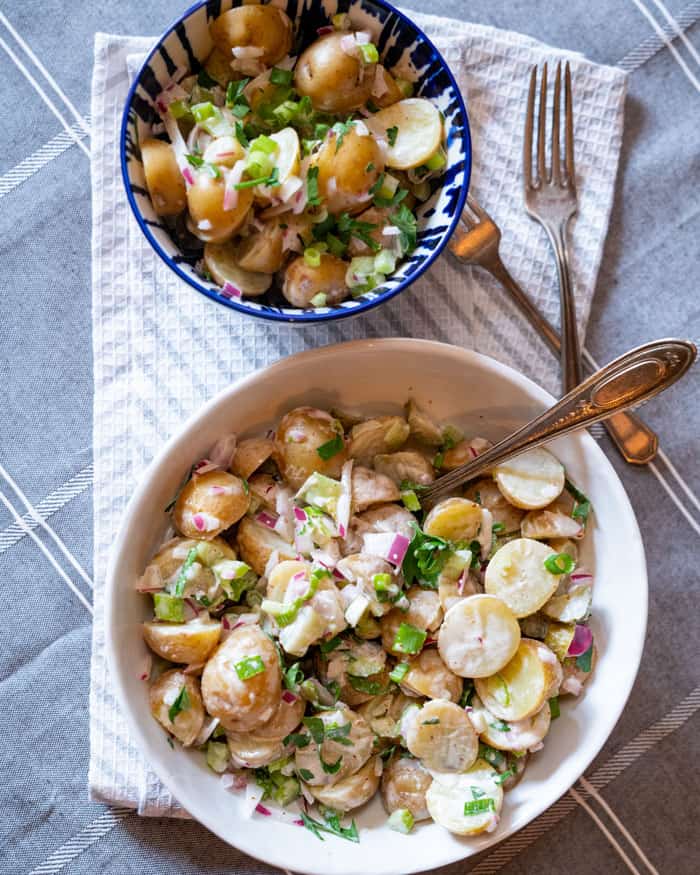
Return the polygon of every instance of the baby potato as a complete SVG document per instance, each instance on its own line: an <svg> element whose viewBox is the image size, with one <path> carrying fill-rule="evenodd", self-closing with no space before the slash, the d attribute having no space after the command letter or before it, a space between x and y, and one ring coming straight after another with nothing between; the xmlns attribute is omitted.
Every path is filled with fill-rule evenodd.
<svg viewBox="0 0 700 875"><path fill-rule="evenodd" d="M370 759L355 773L329 786L310 786L310 792L319 803L336 811L343 813L359 808L371 799L379 788L380 778L382 774L382 759L377 756Z"/></svg>
<svg viewBox="0 0 700 875"><path fill-rule="evenodd" d="M511 534L519 531L524 511L511 505L491 479L483 479L469 485L465 492L466 497L480 504L491 512L494 523L501 523L504 527L503 534Z"/></svg>
<svg viewBox="0 0 700 875"><path fill-rule="evenodd" d="M538 539L581 538L584 534L584 527L569 515L546 509L531 511L526 514L522 521L521 530L524 537Z"/></svg>
<svg viewBox="0 0 700 875"><path fill-rule="evenodd" d="M294 576L298 574L304 574L304 581L310 581L311 565L303 560L282 560L270 571L267 582L267 597L272 600L280 602L284 602L287 590ZM305 582L304 589L309 585Z"/></svg>
<svg viewBox="0 0 700 875"><path fill-rule="evenodd" d="M358 771L371 757L374 740L374 736L366 721L355 712L345 706L340 706L333 710L322 711L315 715L324 725L324 731L327 736L329 731L342 734L342 743L332 737L325 737L320 749L306 728L303 733L311 739L305 747L297 747L295 754L296 770L306 769L313 776L305 779L306 783L313 787L333 785ZM341 760L338 770L332 774L322 768L320 756L326 764L334 764Z"/></svg>
<svg viewBox="0 0 700 875"><path fill-rule="evenodd" d="M254 273L268 275L267 288L271 281L270 275L281 269L284 263L285 257L283 250L283 242L284 232L277 222L267 222L261 230L255 231L238 242L235 248L235 256L238 266L244 270Z"/></svg>
<svg viewBox="0 0 700 875"><path fill-rule="evenodd" d="M221 623L211 618L206 612L202 613L188 623L178 624L147 622L143 624L144 639L150 648L158 655L171 662L192 664L205 662L218 644L221 632Z"/></svg>
<svg viewBox="0 0 700 875"><path fill-rule="evenodd" d="M207 711L213 716L218 717L224 729L236 732L247 732L262 726L276 713L281 700L281 673L277 651L269 637L256 625L245 625L233 630L208 661L202 675L202 694ZM261 661L265 669L245 679L238 676L242 661L251 659L255 662Z"/></svg>
<svg viewBox="0 0 700 875"><path fill-rule="evenodd" d="M225 210L223 205L225 189L224 177L215 178L206 173L196 172L195 183L187 191L187 203L194 230L197 237L205 242L220 243L227 241L242 225L253 202L253 193L251 189L243 189L238 192L238 200L236 206L229 210Z"/></svg>
<svg viewBox="0 0 700 875"><path fill-rule="evenodd" d="M210 26L210 33L216 47L222 51L227 57L231 57L233 48L252 46L263 50L258 59L267 66L272 66L286 56L291 49L293 36L292 24L285 12L273 5L244 5L229 10L218 17Z"/></svg>
<svg viewBox="0 0 700 875"><path fill-rule="evenodd" d="M428 485L434 481L435 477L432 464L427 458L417 451L401 451L396 453L377 455L374 459L375 470L391 478L399 485L405 481L422 485Z"/></svg>
<svg viewBox="0 0 700 875"><path fill-rule="evenodd" d="M403 756L398 756L393 758L385 765L382 777L381 788L382 799L386 810L390 814L397 810L406 809L410 811L416 821L430 818L426 803L426 793L432 781L432 777L419 760Z"/></svg>
<svg viewBox="0 0 700 875"><path fill-rule="evenodd" d="M292 559L298 554L293 545L285 541L282 537L272 530L248 517L244 517L239 524L237 532L237 544L242 560L248 564L258 575L262 575L273 552L277 551L280 559Z"/></svg>
<svg viewBox="0 0 700 875"><path fill-rule="evenodd" d="M409 670L401 682L401 686L412 693L432 699L448 699L453 702L458 702L462 692L463 680L449 670L442 660L437 650L433 648L426 648L419 655L408 660Z"/></svg>
<svg viewBox="0 0 700 875"><path fill-rule="evenodd" d="M549 546L538 541L526 538L519 538L505 544L495 554L487 566L484 583L486 592L499 598L508 606L517 618L525 617L538 611L551 597L559 586L561 576L550 573L544 564L549 556L555 555Z"/></svg>
<svg viewBox="0 0 700 875"><path fill-rule="evenodd" d="M232 168L236 162L245 158L245 151L237 139L232 136L222 136L212 141L206 148L202 157L205 162L223 167Z"/></svg>
<svg viewBox="0 0 700 875"><path fill-rule="evenodd" d="M304 715L306 702L300 697L296 697L292 700L283 694L279 706L270 719L255 729L254 734L257 739L269 741L281 741L298 727Z"/></svg>
<svg viewBox="0 0 700 875"><path fill-rule="evenodd" d="M202 541L176 537L165 543L149 563L149 568L155 567L163 583L175 582L181 569L193 547L198 549ZM187 596L194 592L203 592L213 597L218 586L215 575L199 556L197 562L191 566L183 594ZM208 542L209 546L216 552L217 559L236 559L236 554L229 544L221 538L217 537Z"/></svg>
<svg viewBox="0 0 700 875"><path fill-rule="evenodd" d="M280 740L261 739L254 733L247 733L227 732L227 740L232 761L238 768L258 768L263 767L285 756L285 747Z"/></svg>
<svg viewBox="0 0 700 875"><path fill-rule="evenodd" d="M380 148L374 137L368 135L360 136L354 128L343 136L341 143L337 134L329 134L314 160L318 170L318 188L324 204L332 214L346 212L353 214L363 210L371 200L370 188L376 183L384 168L384 159Z"/></svg>
<svg viewBox="0 0 700 875"><path fill-rule="evenodd" d="M437 699L427 702L422 708L412 711L402 727L405 737L406 746L411 753L420 760L426 768L443 772L464 772L474 763L477 757L479 739L465 710L451 701Z"/></svg>
<svg viewBox="0 0 700 875"><path fill-rule="evenodd" d="M578 548L576 543L570 539L566 538L553 538L548 540L549 546L557 553L567 553L576 563L578 560Z"/></svg>
<svg viewBox="0 0 700 875"><path fill-rule="evenodd" d="M432 447L442 446L443 440L442 430L436 425L425 410L421 407L411 398L406 405L406 416L412 436L413 436L422 443Z"/></svg>
<svg viewBox="0 0 700 875"><path fill-rule="evenodd" d="M270 439L253 437L239 442L231 464L231 472L246 480L271 456L274 449L274 444Z"/></svg>
<svg viewBox="0 0 700 875"><path fill-rule="evenodd" d="M371 466L375 456L379 454L392 452L399 449L407 440L410 430L406 420L398 416L380 416L357 424L351 429L348 450L348 455L360 465Z"/></svg>
<svg viewBox="0 0 700 875"><path fill-rule="evenodd" d="M228 83L234 76L231 66L232 56L230 51L224 51L216 46L207 58L204 65L204 69L209 76L225 89Z"/></svg>
<svg viewBox="0 0 700 875"><path fill-rule="evenodd" d="M173 524L184 536L200 540L211 540L238 521L246 512L249 506L250 499L243 483L239 478L227 472L215 470L199 476L191 478L181 491L172 513Z"/></svg>
<svg viewBox="0 0 700 875"><path fill-rule="evenodd" d="M396 690L374 697L359 707L358 712L367 722L377 737L384 739L397 739L400 735L400 719L403 712L416 699L407 697L403 692Z"/></svg>
<svg viewBox="0 0 700 875"><path fill-rule="evenodd" d="M192 745L202 728L205 716L199 682L196 677L184 674L182 670L174 669L160 675L150 687L149 696L150 709L153 716L163 727L184 745ZM179 698L180 711L170 720L170 710Z"/></svg>
<svg viewBox="0 0 700 875"><path fill-rule="evenodd" d="M565 483L565 473L563 465L549 452L543 448L539 447L515 457L495 467L493 473L496 484L506 499L515 506L529 510L546 507L561 494Z"/></svg>
<svg viewBox="0 0 700 875"><path fill-rule="evenodd" d="M333 113L344 113L361 107L370 97L374 82L375 64L364 64L359 57L352 56L343 51L341 44L344 34L339 31L322 36L311 44L301 55L295 67L295 88L303 96L309 96L315 110Z"/></svg>
<svg viewBox="0 0 700 875"><path fill-rule="evenodd" d="M357 520L362 531L401 533L410 539L414 535L416 522L415 517L405 507L394 504L385 504L367 510L358 516Z"/></svg>
<svg viewBox="0 0 700 875"><path fill-rule="evenodd" d="M357 216L358 220L374 227L368 230L368 236L382 248L390 249L392 245L392 238L384 234L383 230L392 223L388 218L388 210L371 206ZM370 248L364 241L357 237L351 236L348 243L348 253L351 257L372 255Z"/></svg>
<svg viewBox="0 0 700 875"><path fill-rule="evenodd" d="M206 243L204 249L204 263L214 279L221 286L228 282L241 292L244 297L256 297L266 293L272 282L271 274L253 272L243 268L238 262L239 252L246 248L230 242L222 243Z"/></svg>
<svg viewBox="0 0 700 875"><path fill-rule="evenodd" d="M563 623L573 623L584 619L589 614L592 602L592 587L587 583L569 585L564 591L555 595L541 607L541 611L545 616Z"/></svg>
<svg viewBox="0 0 700 875"><path fill-rule="evenodd" d="M546 702L543 707L533 715L523 720L505 722L500 720L483 706L479 698L474 696L471 703L472 715L483 715L483 724L486 728L481 734L481 740L495 749L507 751L522 751L530 749L540 744L549 730L551 721L550 703Z"/></svg>
<svg viewBox="0 0 700 875"><path fill-rule="evenodd" d="M488 678L476 678L474 682L479 697L489 711L505 721L519 721L524 720L539 711L551 696L556 694L553 690L557 688L562 678L562 669L554 653L540 641L523 638L515 655L498 673Z"/></svg>
<svg viewBox="0 0 700 875"><path fill-rule="evenodd" d="M459 774L432 772L433 781L426 793L426 801L429 812L434 821L454 833L460 835L476 835L494 827L503 802L503 790L496 782L499 773L484 759L478 759L467 772ZM467 803L478 800L487 800L490 807L486 810L477 810L473 813L465 813Z"/></svg>
<svg viewBox="0 0 700 875"><path fill-rule="evenodd" d="M413 168L423 164L433 156L440 146L443 134L442 120L438 109L431 101L421 98L408 98L395 103L368 118L365 123L375 135L387 142L385 153L387 166L402 170ZM387 130L393 128L397 129L393 144L389 144Z"/></svg>
<svg viewBox="0 0 700 875"><path fill-rule="evenodd" d="M287 301L295 307L304 308L311 306L311 301L322 292L325 296L325 306L336 306L348 296L348 287L346 281L347 263L335 256L323 252L320 257L320 264L316 267L309 266L301 255L291 261L285 271L282 292Z"/></svg>
<svg viewBox="0 0 700 875"><path fill-rule="evenodd" d="M405 611L395 607L380 620L382 632L382 645L386 651L401 657L402 651L394 649L394 644L399 628L403 622L423 631L432 631L438 628L443 616L438 593L432 590L425 590L418 586L412 586L406 594L409 600L409 609Z"/></svg>
<svg viewBox="0 0 700 875"><path fill-rule="evenodd" d="M187 204L187 197L185 181L178 166L174 151L169 143L156 139L147 139L141 145L141 154L146 184L153 207L156 213L161 216L172 216L180 214Z"/></svg>
<svg viewBox="0 0 700 875"><path fill-rule="evenodd" d="M343 465L348 457L345 448L324 461L318 453L318 448L342 435L342 426L329 414L311 407L298 407L286 414L281 420L277 428L274 439L275 447L273 457L282 475L294 489L299 489L310 475L316 471L330 478L339 479Z"/></svg>
<svg viewBox="0 0 700 875"><path fill-rule="evenodd" d="M521 636L519 624L511 611L500 599L490 595L472 595L453 605L446 614L438 636L438 649L445 664L456 674L462 677L489 677L497 672L507 664L517 651Z"/></svg>
<svg viewBox="0 0 700 875"><path fill-rule="evenodd" d="M482 509L479 504L464 498L449 498L438 503L429 513L424 522L423 529L426 534L452 541L470 541L477 536L481 527L482 517Z"/></svg>
<svg viewBox="0 0 700 875"><path fill-rule="evenodd" d="M280 630L279 641L280 645L285 652L291 655L301 657L305 655L308 648L326 635L327 626L323 616L318 613L312 605L306 604L299 610L294 621Z"/></svg>
<svg viewBox="0 0 700 875"><path fill-rule="evenodd" d="M323 682L336 682L340 689L339 698L352 707L356 707L374 698L376 693L367 692L367 685L377 686L381 691L389 688L390 682L386 665L386 654L380 644L370 641L355 643L350 640L348 644L349 650L337 649L328 654L327 658L320 660L320 668Z"/></svg>
<svg viewBox="0 0 700 875"><path fill-rule="evenodd" d="M352 506L354 511L358 513L374 505L400 500L400 492L396 484L388 477L363 466L355 465L352 471Z"/></svg>
<svg viewBox="0 0 700 875"><path fill-rule="evenodd" d="M403 95L392 74L387 71L383 66L378 64L375 73L375 85L377 79L381 79L385 89L380 97L373 95L373 102L382 109L396 103L402 99Z"/></svg>

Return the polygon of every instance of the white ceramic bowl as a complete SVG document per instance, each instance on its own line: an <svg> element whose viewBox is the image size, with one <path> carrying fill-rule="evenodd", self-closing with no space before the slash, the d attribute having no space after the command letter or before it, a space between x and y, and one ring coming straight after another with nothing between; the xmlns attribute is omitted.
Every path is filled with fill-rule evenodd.
<svg viewBox="0 0 700 875"><path fill-rule="evenodd" d="M401 875L445 865L483 850L523 827L560 797L589 765L610 734L626 702L638 669L646 630L647 584L643 547L634 514L619 479L594 440L585 434L556 440L551 447L578 486L590 497L595 511L580 561L595 573L593 628L600 654L596 670L581 699L562 699L561 716L552 726L543 751L531 759L524 780L505 797L501 823L495 833L468 840L450 834L436 824L420 824L409 837L389 830L378 798L356 816L362 839L358 845L330 836L322 843L306 829L256 816L243 818L240 797L225 790L198 753L167 746L163 731L149 713L146 685L138 678L145 651L139 624L149 615L149 602L132 587L159 543L169 521L163 511L190 464L204 455L222 432L257 433L274 423L284 412L300 404L357 408L366 413L397 412L410 395L429 407L439 420L456 423L468 433L497 439L553 402L551 396L522 375L487 357L443 344L408 339L352 342L295 355L233 385L202 408L165 447L148 470L131 501L113 551L108 573L107 642L112 677L134 738L158 776L191 815L231 845L274 866L315 875Z"/></svg>

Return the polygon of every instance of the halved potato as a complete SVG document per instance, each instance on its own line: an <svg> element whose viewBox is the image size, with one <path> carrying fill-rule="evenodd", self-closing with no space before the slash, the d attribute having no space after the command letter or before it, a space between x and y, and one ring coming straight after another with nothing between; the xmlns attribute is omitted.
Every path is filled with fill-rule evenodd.
<svg viewBox="0 0 700 875"><path fill-rule="evenodd" d="M503 527L503 534L510 534L518 532L524 514L522 510L513 506L503 495L492 479L482 479L469 485L465 492L465 496L480 504L491 512L494 523L500 523Z"/></svg>
<svg viewBox="0 0 700 875"><path fill-rule="evenodd" d="M271 456L274 448L273 442L267 438L251 438L239 442L231 466L232 472L243 479L247 479Z"/></svg>
<svg viewBox="0 0 700 875"><path fill-rule="evenodd" d="M454 702L458 702L462 692L463 680L449 670L442 660L437 650L432 647L424 650L417 656L409 660L409 669L401 683L402 688L413 694L433 699L448 699Z"/></svg>
<svg viewBox="0 0 700 875"><path fill-rule="evenodd" d="M468 499L459 497L445 499L439 503L430 511L423 524L423 529L426 534L443 538L452 541L470 541L476 537L481 526L482 516L482 509L480 505Z"/></svg>
<svg viewBox="0 0 700 875"><path fill-rule="evenodd" d="M293 577L298 574L303 574L307 581L310 577L311 567L309 563L296 559L294 560L284 560L279 562L270 572L267 583L267 597L271 600L282 602L284 601L286 591Z"/></svg>
<svg viewBox="0 0 700 875"><path fill-rule="evenodd" d="M239 523L237 535L237 545L242 559L259 575L263 574L268 561L273 552L277 551L280 560L296 558L297 552L293 545L285 541L275 532L263 525L248 517L244 517Z"/></svg>
<svg viewBox="0 0 700 875"><path fill-rule="evenodd" d="M294 489L299 489L310 475L317 472L334 479L340 479L342 467L348 456L344 447L325 460L319 455L318 448L342 436L342 425L325 411L310 407L298 407L288 412L279 422L274 439L275 447L273 457L283 476Z"/></svg>
<svg viewBox="0 0 700 875"><path fill-rule="evenodd" d="M592 602L592 587L588 584L576 584L569 587L564 593L555 595L541 607L541 611L545 616L563 623L570 623L582 620L589 614Z"/></svg>
<svg viewBox="0 0 700 875"><path fill-rule="evenodd" d="M285 260L285 253L283 249L284 232L279 223L273 220L265 223L263 228L252 232L247 236L238 240L235 247L235 258L240 269L256 274L272 274L281 269Z"/></svg>
<svg viewBox="0 0 700 875"><path fill-rule="evenodd" d="M195 171L195 183L187 189L187 201L193 230L197 237L205 242L220 243L227 241L242 225L253 202L253 194L251 189L244 189L238 192L237 206L224 210L225 184L222 174L214 178L205 172Z"/></svg>
<svg viewBox="0 0 700 875"><path fill-rule="evenodd" d="M485 581L485 591L489 594L496 596L504 601L518 619L536 612L550 599L557 589L561 578L547 570L544 563L547 558L556 554L548 545L531 539L519 538L507 543L496 552L486 568Z"/></svg>
<svg viewBox="0 0 700 875"><path fill-rule="evenodd" d="M454 833L460 835L476 835L494 827L503 802L503 789L495 782L499 774L489 763L482 759L477 759L468 771L460 774L432 772L433 781L426 793L426 801L429 812L434 821ZM465 813L465 807L471 802L477 802L474 813Z"/></svg>
<svg viewBox="0 0 700 875"><path fill-rule="evenodd" d="M438 649L445 664L457 675L470 678L487 677L496 673L507 664L517 651L521 638L519 625L513 613L501 599L491 595L482 594L470 596L456 603L447 611L438 636Z"/></svg>
<svg viewBox="0 0 700 875"><path fill-rule="evenodd" d="M172 513L173 524L186 537L201 540L211 540L238 521L246 512L249 506L250 498L241 479L225 471L215 470L191 478L181 490Z"/></svg>
<svg viewBox="0 0 700 875"><path fill-rule="evenodd" d="M417 404L416 400L410 399L406 405L406 417L410 427L411 433L417 440L430 446L437 447L442 445L443 441L443 436L442 431L425 410Z"/></svg>
<svg viewBox="0 0 700 875"><path fill-rule="evenodd" d="M234 764L239 767L253 769L263 767L285 756L285 747L280 740L261 739L256 734L250 733L227 732L227 739L230 753Z"/></svg>
<svg viewBox="0 0 700 875"><path fill-rule="evenodd" d="M568 624L556 622L548 623L544 639L544 643L552 650L562 663L567 658L568 650L573 640L575 632L575 623Z"/></svg>
<svg viewBox="0 0 700 875"><path fill-rule="evenodd" d="M567 538L581 538L584 534L584 527L569 515L546 508L542 510L528 512L522 520L521 531L523 536L536 539Z"/></svg>
<svg viewBox="0 0 700 875"><path fill-rule="evenodd" d="M241 292L244 297L255 297L264 294L269 288L272 282L272 275L245 270L238 262L238 251L233 243L225 242L223 243L206 243L204 250L204 261L207 268L216 282L222 286L228 282Z"/></svg>
<svg viewBox="0 0 700 875"><path fill-rule="evenodd" d="M399 501L400 497L399 489L391 478L360 465L354 465L352 472L352 504L354 512L361 512L374 505L389 502Z"/></svg>
<svg viewBox="0 0 700 875"><path fill-rule="evenodd" d="M366 124L374 134L387 142L386 153L386 163L388 167L405 170L424 164L439 148L443 134L442 120L439 111L431 101L421 98L407 98L383 109L366 119ZM396 128L395 136L390 137L387 131Z"/></svg>
<svg viewBox="0 0 700 875"><path fill-rule="evenodd" d="M310 792L318 802L336 811L347 812L363 805L371 799L378 789L382 772L382 762L380 757L372 757L356 772L330 786L320 787L315 786L310 788Z"/></svg>
<svg viewBox="0 0 700 875"><path fill-rule="evenodd" d="M385 765L382 777L381 792L385 808L390 814L397 810L406 809L410 811L416 821L430 818L425 799L427 790L432 782L432 777L419 761L412 757L402 756L395 756Z"/></svg>
<svg viewBox="0 0 700 875"><path fill-rule="evenodd" d="M522 751L530 749L540 744L549 730L551 721L550 705L546 701L542 708L533 715L522 720L505 722L501 720L484 707L479 698L475 696L472 700L471 705L474 713L483 715L485 728L481 735L481 739L490 746L499 750L510 751Z"/></svg>
<svg viewBox="0 0 700 875"><path fill-rule="evenodd" d="M433 700L426 703L422 708L412 711L402 728L407 749L421 761L426 768L443 772L464 772L473 764L477 757L478 749L478 737L465 711L453 702L446 700Z"/></svg>
<svg viewBox="0 0 700 875"><path fill-rule="evenodd" d="M205 662L218 644L221 632L221 623L211 618L205 611L194 619L183 624L148 622L143 624L144 639L150 648L158 655L172 663L198 663Z"/></svg>
<svg viewBox="0 0 700 875"><path fill-rule="evenodd" d="M172 146L167 142L156 139L147 139L141 145L141 154L146 184L154 210L159 216L168 216L177 215L182 212L187 204L185 181L179 168Z"/></svg>
<svg viewBox="0 0 700 875"><path fill-rule="evenodd" d="M531 639L522 639L515 655L499 672L488 678L475 678L475 686L478 694L485 707L493 714L505 721L521 721L531 716L541 709L561 681L562 675L561 666L554 653L541 642Z"/></svg>
<svg viewBox="0 0 700 875"><path fill-rule="evenodd" d="M370 466L377 455L398 450L406 441L410 432L409 424L402 417L394 416L381 416L361 422L353 426L350 432L350 439L348 449L348 455L361 465Z"/></svg>
<svg viewBox="0 0 700 875"><path fill-rule="evenodd" d="M210 25L210 34L217 48L230 57L233 47L255 47L261 50L259 61L268 66L274 65L290 52L293 38L293 29L291 21L284 11L271 5L243 5L230 9L219 16Z"/></svg>
<svg viewBox="0 0 700 875"><path fill-rule="evenodd" d="M543 448L538 447L496 466L492 472L498 487L506 499L515 506L529 510L546 507L559 496L564 488L565 480L565 471L563 465L549 452Z"/></svg>
<svg viewBox="0 0 700 875"><path fill-rule="evenodd" d="M269 720L255 729L254 734L256 738L265 740L280 741L295 730L299 725L304 715L306 701L300 697L295 697L293 701L287 694L283 693L279 706L276 711Z"/></svg>
<svg viewBox="0 0 700 875"><path fill-rule="evenodd" d="M205 716L199 681L195 676L185 674L181 670L175 669L161 674L149 688L149 702L152 715L164 728L185 745L191 745L197 737L202 727ZM179 697L181 706L177 713L173 714L174 720L170 719L171 710Z"/></svg>

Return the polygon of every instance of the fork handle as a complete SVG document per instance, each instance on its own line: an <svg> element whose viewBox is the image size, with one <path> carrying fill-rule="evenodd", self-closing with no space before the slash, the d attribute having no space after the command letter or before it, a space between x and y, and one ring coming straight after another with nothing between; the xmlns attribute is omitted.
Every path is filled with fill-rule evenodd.
<svg viewBox="0 0 700 875"><path fill-rule="evenodd" d="M658 451L659 442L657 434L632 411L626 411L614 415L602 423L625 460L630 464L641 465L647 464L654 459ZM530 323L546 343L555 355L560 355L561 343L558 333L512 276L499 257L490 262L486 269L504 286ZM595 370L594 366L587 360L591 373Z"/></svg>
<svg viewBox="0 0 700 875"><path fill-rule="evenodd" d="M566 233L568 220L557 224L544 224L554 251L559 281L561 309L561 343L560 358L564 393L568 393L581 383L583 377L581 363L581 355L576 318L575 304L571 279L566 242Z"/></svg>

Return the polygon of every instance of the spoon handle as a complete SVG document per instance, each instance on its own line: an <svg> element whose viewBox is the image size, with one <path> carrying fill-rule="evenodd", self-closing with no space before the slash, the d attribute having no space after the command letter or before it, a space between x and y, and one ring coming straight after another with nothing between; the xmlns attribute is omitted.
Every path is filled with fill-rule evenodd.
<svg viewBox="0 0 700 875"><path fill-rule="evenodd" d="M426 507L432 505L439 497L505 460L570 432L585 428L618 412L643 403L672 385L685 373L695 360L698 351L691 341L663 339L639 346L616 359L586 379L550 408L470 462L439 478L421 494L421 503Z"/></svg>

